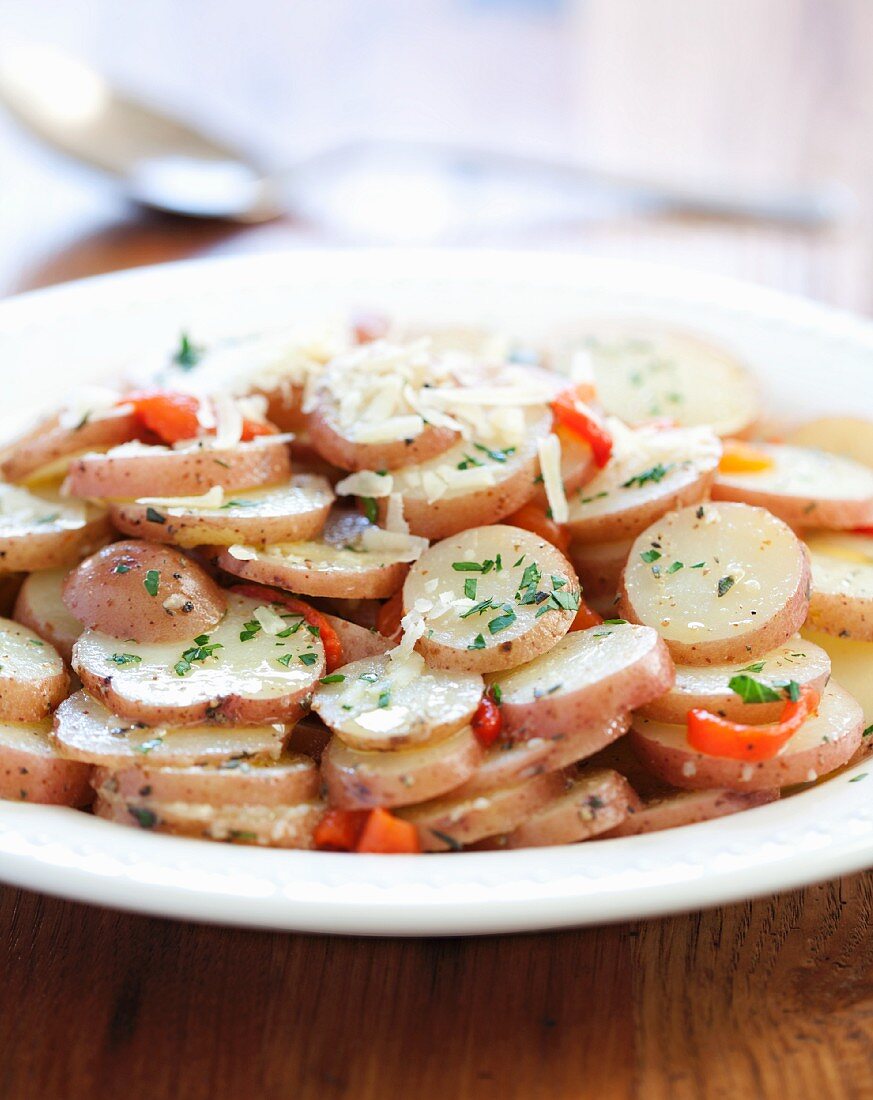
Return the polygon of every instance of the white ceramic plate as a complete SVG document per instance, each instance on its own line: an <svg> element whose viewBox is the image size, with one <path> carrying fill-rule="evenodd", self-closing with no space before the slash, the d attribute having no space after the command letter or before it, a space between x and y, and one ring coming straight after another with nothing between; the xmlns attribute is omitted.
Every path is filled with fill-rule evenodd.
<svg viewBox="0 0 873 1100"><path fill-rule="evenodd" d="M403 935L490 933L589 924L703 907L806 884L873 865L873 760L868 781L849 782L864 765L789 799L716 821L639 837L528 851L396 857L263 850L172 838L120 827L68 809L0 802L0 878L23 886L85 901L174 917L303 931ZM66 391L74 378L98 378L121 363L171 347L184 326L199 340L286 326L297 318L370 305L433 320L470 321L535 333L591 315L646 315L696 329L735 349L759 373L768 407L783 417L837 413L873 414L873 325L803 301L747 285L664 268L559 255L442 252L301 253L181 264L104 277L0 303L0 361L4 384L4 418L37 409Z"/></svg>

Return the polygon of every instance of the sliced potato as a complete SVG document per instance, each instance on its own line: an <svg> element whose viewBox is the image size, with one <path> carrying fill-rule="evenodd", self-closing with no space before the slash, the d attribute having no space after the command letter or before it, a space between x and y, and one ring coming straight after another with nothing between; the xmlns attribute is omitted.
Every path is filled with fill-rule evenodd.
<svg viewBox="0 0 873 1100"><path fill-rule="evenodd" d="M314 845L314 831L325 810L324 804L316 801L292 805L229 805L215 806L210 803L168 802L145 800L125 800L100 791L94 807L95 814L104 819L157 832L208 840L291 849L311 849Z"/></svg>
<svg viewBox="0 0 873 1100"><path fill-rule="evenodd" d="M339 739L353 748L364 750L395 750L418 744L439 742L470 723L481 701L484 685L479 674L427 668L422 657L416 653L403 657L397 654L377 656L344 665L326 678L331 682L319 684L313 695L312 708Z"/></svg>
<svg viewBox="0 0 873 1100"><path fill-rule="evenodd" d="M53 474L63 473L73 457L88 452L116 446L136 438L139 426L135 414L123 408L110 410L91 417L86 415L73 425L67 425L60 416L56 415L42 421L24 435L13 441L8 452L0 463L0 474L5 480L15 482L41 479L49 469Z"/></svg>
<svg viewBox="0 0 873 1100"><path fill-rule="evenodd" d="M534 813L509 833L484 842L481 847L498 848L521 848L576 843L590 839L618 826L632 813L642 808L642 802L625 778L617 772L609 769L582 769L565 791Z"/></svg>
<svg viewBox="0 0 873 1100"><path fill-rule="evenodd" d="M832 681L824 690L817 714L808 720L774 758L752 763L702 753L689 746L686 726L672 726L637 717L630 735L633 747L648 768L663 781L684 789L694 789L722 787L738 790L760 790L812 781L836 769L848 761L861 743L864 719L860 703Z"/></svg>
<svg viewBox="0 0 873 1100"><path fill-rule="evenodd" d="M285 726L268 724L258 726L208 725L174 728L154 727L117 717L83 690L67 698L55 711L53 743L64 758L97 765L111 769L128 768L148 759L148 767L183 767L239 761L275 760L279 758L287 735Z"/></svg>
<svg viewBox="0 0 873 1100"><path fill-rule="evenodd" d="M11 620L0 618L0 721L25 723L38 721L47 717L66 696L69 684L69 678L62 659L58 652L29 628Z"/></svg>
<svg viewBox="0 0 873 1100"><path fill-rule="evenodd" d="M778 800L780 793L778 788L756 790L713 789L689 791L673 791L645 800L641 808L630 813L625 820L607 832L600 834L600 839L636 835L690 825L740 812Z"/></svg>
<svg viewBox="0 0 873 1100"><path fill-rule="evenodd" d="M675 684L667 693L639 708L639 714L656 721L681 724L685 722L689 709L702 708L733 721L754 724L777 722L784 707L784 700L754 703L744 703L742 696L730 689L729 683L733 677L745 675L772 689L778 689L793 679L800 687L809 686L821 692L829 679L831 663L826 650L797 636L753 662L718 664L707 666L677 666Z"/></svg>
<svg viewBox="0 0 873 1100"><path fill-rule="evenodd" d="M669 418L683 426L710 425L720 436L735 435L748 430L760 414L758 388L745 366L729 352L692 333L674 329L655 320L618 318L590 323L583 333L566 343L559 357L566 360L577 351L587 355L600 402L606 410L630 423L643 423L653 418Z"/></svg>
<svg viewBox="0 0 873 1100"><path fill-rule="evenodd" d="M523 428L519 440L511 447L474 440L459 442L439 456L421 464L397 469L391 472L393 490L402 496L405 518L414 534L430 539L442 539L474 526L495 523L515 512L536 494L539 471L538 442L550 433L552 425L552 414L542 406L525 408Z"/></svg>
<svg viewBox="0 0 873 1100"><path fill-rule="evenodd" d="M858 641L873 641L873 539L868 535L845 533L811 535L807 540L812 565L812 586L808 622L810 627L845 638L852 638Z"/></svg>
<svg viewBox="0 0 873 1100"><path fill-rule="evenodd" d="M615 422L610 422L614 440L613 454L606 466L569 499L569 527L573 540L579 543L615 542L631 538L668 511L705 499L714 480L722 450L719 438L708 428L669 429L644 427L632 433Z"/></svg>
<svg viewBox="0 0 873 1100"><path fill-rule="evenodd" d="M810 571L806 550L787 525L763 509L737 503L710 503L673 512L651 526L635 540L623 576L619 615L657 628L678 664L705 664L746 661L762 656L796 634L805 620L809 604Z"/></svg>
<svg viewBox="0 0 873 1100"><path fill-rule="evenodd" d="M469 845L484 838L511 832L533 813L545 806L566 789L566 777L561 773L555 772L536 776L513 786L496 789L470 797L457 794L400 809L397 815L417 826L423 851L444 851Z"/></svg>
<svg viewBox="0 0 873 1100"><path fill-rule="evenodd" d="M586 725L579 725L548 737L536 737L514 741L500 741L488 750L476 771L457 793L466 796L513 784L536 775L565 768L599 753L626 734L630 726L630 716L623 714L612 717L602 717Z"/></svg>
<svg viewBox="0 0 873 1100"><path fill-rule="evenodd" d="M386 598L400 588L412 561L422 552L424 541L378 529L358 512L337 509L328 519L320 540L272 545L260 550L247 546L231 547L219 555L218 564L228 572L246 579L308 595L342 598Z"/></svg>
<svg viewBox="0 0 873 1100"><path fill-rule="evenodd" d="M571 565L555 547L538 536L515 527L497 525L470 529L430 547L413 566L403 588L404 611L418 618L420 634L415 646L430 664L439 668L489 672L514 667L550 650L569 629L579 605L579 585Z"/></svg>
<svg viewBox="0 0 873 1100"><path fill-rule="evenodd" d="M338 425L333 404L322 395L307 421L308 434L313 447L328 461L344 470L389 469L426 461L447 451L458 438L459 433L449 428L425 424L416 415L404 417L411 424L419 422L418 427L398 430L411 432L405 437L369 442L360 438L369 428L377 432L382 428L380 422L342 428Z"/></svg>
<svg viewBox="0 0 873 1100"><path fill-rule="evenodd" d="M183 497L204 494L214 487L235 491L286 482L290 475L290 463L287 445L283 438L266 436L229 447L220 447L194 444L176 449L133 443L102 453L93 453L74 459L70 465L66 486L70 496L128 502L146 496Z"/></svg>
<svg viewBox="0 0 873 1100"><path fill-rule="evenodd" d="M280 637L261 628L255 614L261 609L258 601L229 592L227 614L212 633L184 643L139 644L123 642L91 629L84 633L74 647L73 666L86 689L118 715L152 725L186 725L206 721L252 723L296 721L326 666L321 640L305 628L303 617L279 611L280 617L289 623Z"/></svg>
<svg viewBox="0 0 873 1100"><path fill-rule="evenodd" d="M94 775L95 786L122 799L168 802L208 803L214 806L249 804L266 805L292 805L318 799L321 783L320 775L314 761L306 755L286 752L276 760L260 760L234 759L215 764L166 767L145 762L133 764L114 771L104 768L97 768Z"/></svg>
<svg viewBox="0 0 873 1100"><path fill-rule="evenodd" d="M72 565L108 540L111 530L105 513L93 505L65 500L54 492L45 491L37 494L15 486L0 483L0 573L29 572Z"/></svg>
<svg viewBox="0 0 873 1100"><path fill-rule="evenodd" d="M225 593L202 567L174 548L138 540L115 542L88 558L69 574L63 586L63 599L69 611L85 626L116 638L144 643L180 643L214 629L225 613L227 606Z"/></svg>
<svg viewBox="0 0 873 1100"><path fill-rule="evenodd" d="M437 797L461 785L472 775L483 756L483 751L471 728L465 727L442 741L396 752L375 752L352 749L336 737L332 738L321 759L322 774L326 784L331 804L341 808L397 807Z"/></svg>
<svg viewBox="0 0 873 1100"><path fill-rule="evenodd" d="M862 642L844 638L814 630L807 626L802 633L803 642L817 645L826 651L831 661L832 675L860 704L865 714L868 727L873 721L873 677L870 673L873 668L873 643Z"/></svg>
<svg viewBox="0 0 873 1100"><path fill-rule="evenodd" d="M511 671L493 674L488 678L491 685L498 685L504 736L510 739L548 737L594 725L605 718L626 714L668 691L674 680L673 664L666 646L654 629L624 622L603 624L567 634L550 651Z"/></svg>
<svg viewBox="0 0 873 1100"><path fill-rule="evenodd" d="M632 539L598 543L587 543L571 542L568 556L578 575L587 600L614 597L618 591L622 572L626 564L633 543Z"/></svg>
<svg viewBox="0 0 873 1100"><path fill-rule="evenodd" d="M86 764L63 758L56 750L50 738L52 720L44 719L38 722L24 723L0 722L0 798L9 800L80 807L90 804L93 793L90 786L91 767Z"/></svg>
<svg viewBox="0 0 873 1100"><path fill-rule="evenodd" d="M797 447L811 448L828 452L853 460L869 467L873 467L873 424L870 420L853 417L826 417L811 421L798 427L788 435L786 442Z"/></svg>
<svg viewBox="0 0 873 1100"><path fill-rule="evenodd" d="M342 650L344 662L349 663L386 653L393 647L393 643L375 630L368 629L355 623L331 614L324 613L326 618L338 636Z"/></svg>
<svg viewBox="0 0 873 1100"><path fill-rule="evenodd" d="M873 525L873 470L853 460L818 450L779 444L755 444L755 449L769 456L773 467L756 472L720 472L712 489L713 499L738 501L766 508L795 528L821 527L838 529Z"/></svg>
<svg viewBox="0 0 873 1100"><path fill-rule="evenodd" d="M158 504L134 501L110 504L109 512L113 525L120 531L129 535L186 547L205 545L228 546L238 543L257 545L316 539L322 530L335 497L327 478L312 474L297 474L284 484L272 487L246 490L228 495L228 499L214 507L204 507L183 499L178 505L170 504L170 497Z"/></svg>
<svg viewBox="0 0 873 1100"><path fill-rule="evenodd" d="M15 603L13 618L36 633L39 637L53 645L67 663L71 662L72 648L84 627L70 612L63 601L62 590L68 572L65 568L31 573L22 584Z"/></svg>

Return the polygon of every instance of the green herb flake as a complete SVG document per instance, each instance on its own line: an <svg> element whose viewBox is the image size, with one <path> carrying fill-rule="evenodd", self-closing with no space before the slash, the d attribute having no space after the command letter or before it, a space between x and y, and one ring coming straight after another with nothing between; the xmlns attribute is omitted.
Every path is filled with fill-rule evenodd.
<svg viewBox="0 0 873 1100"><path fill-rule="evenodd" d="M390 704L390 689L386 689L379 693L378 702L378 707L381 709L387 708Z"/></svg>
<svg viewBox="0 0 873 1100"><path fill-rule="evenodd" d="M280 656L276 658L279 664L280 664L287 668L289 667L294 655L289 653ZM303 656L315 656L307 654L308 655L301 655L301 660Z"/></svg>
<svg viewBox="0 0 873 1100"><path fill-rule="evenodd" d="M375 498L371 497L360 497L361 503L365 517L371 523L376 523L378 518L378 507Z"/></svg>
<svg viewBox="0 0 873 1100"><path fill-rule="evenodd" d="M452 562L452 570L460 572L488 572L484 568L484 563L466 561Z"/></svg>
<svg viewBox="0 0 873 1100"><path fill-rule="evenodd" d="M700 569L705 567L705 562L701 561L690 566L691 569Z"/></svg>
<svg viewBox="0 0 873 1100"><path fill-rule="evenodd" d="M800 687L798 683L792 680L785 687L785 696L792 702L798 702L800 698Z"/></svg>
<svg viewBox="0 0 873 1100"><path fill-rule="evenodd" d="M472 643L467 646L467 650L480 650L486 648L486 641L481 633L476 636L476 637Z"/></svg>
<svg viewBox="0 0 873 1100"><path fill-rule="evenodd" d="M498 706L502 704L503 695L501 687L499 683L493 683L489 689L491 697Z"/></svg>
<svg viewBox="0 0 873 1100"><path fill-rule="evenodd" d="M629 621L622 618L615 618L611 619L604 619L602 625L626 625Z"/></svg>
<svg viewBox="0 0 873 1100"><path fill-rule="evenodd" d="M112 572L116 574L125 574L131 571L131 567L123 563L119 563L113 568Z"/></svg>
<svg viewBox="0 0 873 1100"><path fill-rule="evenodd" d="M318 655L314 653L304 653L299 655L300 662L307 666L313 666L318 660Z"/></svg>
<svg viewBox="0 0 873 1100"><path fill-rule="evenodd" d="M743 672L756 674L762 672L766 662L762 660L750 664L739 670L742 674Z"/></svg>
<svg viewBox="0 0 873 1100"><path fill-rule="evenodd" d="M108 659L118 666L123 667L129 665L141 663L142 659L139 655L127 653L113 653Z"/></svg>
<svg viewBox="0 0 873 1100"><path fill-rule="evenodd" d="M340 683L344 682L345 678L345 674L333 673L321 678L319 682L324 685Z"/></svg>
<svg viewBox="0 0 873 1100"><path fill-rule="evenodd" d="M488 622L488 630L492 635L500 632L506 629L516 621L517 617L512 607L508 604L504 604L502 608L504 613L496 617Z"/></svg>
<svg viewBox="0 0 873 1100"><path fill-rule="evenodd" d="M641 552L640 557L643 562L647 563L651 563L660 559L662 555L657 549L650 549L645 551Z"/></svg>
<svg viewBox="0 0 873 1100"><path fill-rule="evenodd" d="M146 510L146 519L150 522L162 525L166 523L166 517L154 509L153 507L149 506Z"/></svg>
<svg viewBox="0 0 873 1100"><path fill-rule="evenodd" d="M157 825L158 821L157 815L152 811L147 808L129 805L127 808L129 813L136 821L139 826L144 829L152 829Z"/></svg>
<svg viewBox="0 0 873 1100"><path fill-rule="evenodd" d="M179 344L172 357L172 362L186 371L191 369L198 364L203 354L203 348L193 344L187 332L182 330L179 340Z"/></svg>
<svg viewBox="0 0 873 1100"><path fill-rule="evenodd" d="M770 686L745 673L740 673L730 679L728 685L731 691L739 695L744 703L757 704L777 702L781 701L783 697L780 693Z"/></svg>
<svg viewBox="0 0 873 1100"><path fill-rule="evenodd" d="M137 745L132 745L133 751L143 755L147 755L155 749L160 747L163 743L163 738L159 737L154 737L144 741Z"/></svg>
<svg viewBox="0 0 873 1100"><path fill-rule="evenodd" d="M860 773L849 780L850 783L854 783L862 780L867 777L868 773Z"/></svg>
<svg viewBox="0 0 873 1100"><path fill-rule="evenodd" d="M717 594L718 598L722 598L735 585L735 577L728 575L719 579L717 586Z"/></svg>
<svg viewBox="0 0 873 1100"><path fill-rule="evenodd" d="M472 444L476 450L487 455L493 461L501 464L506 462L508 458L515 454L516 448L510 447L502 450L492 449L478 443Z"/></svg>
<svg viewBox="0 0 873 1100"><path fill-rule="evenodd" d="M666 573L669 575L673 574L684 568L684 563L680 561L675 561L666 569Z"/></svg>
<svg viewBox="0 0 873 1100"><path fill-rule="evenodd" d="M224 510L232 508L252 508L257 507L257 502L234 499L227 501L219 507Z"/></svg>
<svg viewBox="0 0 873 1100"><path fill-rule="evenodd" d="M523 562L526 555L522 554L516 562L514 563L513 568L516 568L521 566Z"/></svg>
<svg viewBox="0 0 873 1100"><path fill-rule="evenodd" d="M862 736L866 738L873 735L873 723L864 729Z"/></svg>
<svg viewBox="0 0 873 1100"><path fill-rule="evenodd" d="M620 484L622 488L642 487L650 483L659 483L667 474L674 464L663 465L661 462L635 476Z"/></svg>
<svg viewBox="0 0 873 1100"><path fill-rule="evenodd" d="M262 629L261 625L258 621L253 619L244 623L239 636L240 641L243 642L253 639Z"/></svg>
<svg viewBox="0 0 873 1100"><path fill-rule="evenodd" d="M465 597L470 599L475 600L477 595L477 591L478 579L474 577L465 579L464 584L464 593Z"/></svg>
<svg viewBox="0 0 873 1100"><path fill-rule="evenodd" d="M160 579L160 573L156 570L149 570L146 574L143 583L146 590L151 597L157 597Z"/></svg>

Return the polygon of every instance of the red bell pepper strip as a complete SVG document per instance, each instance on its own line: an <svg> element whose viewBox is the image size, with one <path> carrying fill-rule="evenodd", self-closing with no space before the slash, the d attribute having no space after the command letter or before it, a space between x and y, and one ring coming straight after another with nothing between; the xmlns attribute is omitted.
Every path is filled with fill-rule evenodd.
<svg viewBox="0 0 873 1100"><path fill-rule="evenodd" d="M612 452L613 444L612 436L600 420L587 406L593 395L592 388L586 383L562 392L550 404L557 422L590 444L595 464L602 469L608 462Z"/></svg>
<svg viewBox="0 0 873 1100"><path fill-rule="evenodd" d="M570 534L566 527L557 523L546 515L545 509L534 503L528 503L511 515L501 521L501 523L521 528L537 535L556 547L563 553L567 553L570 542Z"/></svg>
<svg viewBox="0 0 873 1100"><path fill-rule="evenodd" d="M324 647L326 662L326 669L329 674L345 663L340 640L336 632L326 617L319 611L306 602L279 589L263 585L243 583L231 586L230 591L261 601L265 604L279 604L290 612L301 615L308 624L318 629L320 639Z"/></svg>
<svg viewBox="0 0 873 1100"><path fill-rule="evenodd" d="M329 809L316 826L314 837L315 846L321 850L352 851L357 844L369 814L368 810Z"/></svg>
<svg viewBox="0 0 873 1100"><path fill-rule="evenodd" d="M199 400L190 394L161 391L137 391L125 396L118 404L133 405L134 414L142 426L155 434L165 443L170 444L194 438L203 431L198 416Z"/></svg>
<svg viewBox="0 0 873 1100"><path fill-rule="evenodd" d="M784 745L816 711L820 700L819 693L809 686L802 687L797 701L787 700L779 722L760 725L752 725L729 721L702 708L689 710L687 717L687 738L690 745L700 752L720 757L752 762L773 759Z"/></svg>
<svg viewBox="0 0 873 1100"><path fill-rule="evenodd" d="M421 852L421 844L417 828L410 822L405 821L382 808L375 808L369 812L354 850L359 853L402 854L413 854Z"/></svg>
<svg viewBox="0 0 873 1100"><path fill-rule="evenodd" d="M601 615L588 606L584 599L580 596L579 607L570 629L570 632L588 629L590 627L602 624L604 620Z"/></svg>
<svg viewBox="0 0 873 1100"><path fill-rule="evenodd" d="M471 722L473 732L479 742L484 748L488 748L499 738L502 728L502 716L498 706L489 695L485 693L481 700Z"/></svg>

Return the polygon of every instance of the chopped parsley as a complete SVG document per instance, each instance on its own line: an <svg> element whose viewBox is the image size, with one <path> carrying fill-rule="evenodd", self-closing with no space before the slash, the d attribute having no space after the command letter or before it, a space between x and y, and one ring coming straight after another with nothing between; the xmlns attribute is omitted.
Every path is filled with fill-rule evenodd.
<svg viewBox="0 0 873 1100"><path fill-rule="evenodd" d="M172 357L172 362L186 371L191 369L198 364L203 354L203 348L193 344L187 332L183 330L180 335L179 344Z"/></svg>
<svg viewBox="0 0 873 1100"><path fill-rule="evenodd" d="M740 672L754 673L756 674L761 672L765 666L766 661L762 660L750 664L741 669Z"/></svg>
<svg viewBox="0 0 873 1100"><path fill-rule="evenodd" d="M476 600L477 592L478 579L474 577L465 579L464 584L464 594L466 598Z"/></svg>
<svg viewBox="0 0 873 1100"><path fill-rule="evenodd" d="M684 563L680 561L674 561L666 570L666 574L673 574L684 568Z"/></svg>
<svg viewBox="0 0 873 1100"><path fill-rule="evenodd" d="M640 556L642 561L646 563L651 563L661 558L661 552L655 549L650 549L645 551L641 552Z"/></svg>
<svg viewBox="0 0 873 1100"><path fill-rule="evenodd" d="M873 735L873 723L864 729L862 736L866 738Z"/></svg>
<svg viewBox="0 0 873 1100"><path fill-rule="evenodd" d="M300 662L307 666L314 665L318 660L318 655L315 653L307 652L299 655Z"/></svg>
<svg viewBox="0 0 873 1100"><path fill-rule="evenodd" d="M157 815L152 811L146 808L128 805L127 810L141 828L148 829L152 829L157 825L158 821Z"/></svg>
<svg viewBox="0 0 873 1100"><path fill-rule="evenodd" d="M252 639L262 630L261 623L254 619L244 623L239 636L240 641L244 642Z"/></svg>
<svg viewBox="0 0 873 1100"><path fill-rule="evenodd" d="M113 653L108 659L115 664L122 667L128 665L141 663L142 659L139 655L127 653Z"/></svg>
<svg viewBox="0 0 873 1100"><path fill-rule="evenodd" d="M867 777L868 773L860 773L849 780L850 783L854 783L859 781Z"/></svg>
<svg viewBox="0 0 873 1100"><path fill-rule="evenodd" d="M717 594L718 598L725 596L730 589L735 585L735 577L728 575L719 579L717 586Z"/></svg>
<svg viewBox="0 0 873 1100"><path fill-rule="evenodd" d="M590 503L608 496L608 491L600 491L594 495L586 497L579 497L579 504L585 504Z"/></svg>
<svg viewBox="0 0 873 1100"><path fill-rule="evenodd" d="M691 569L699 569L704 568L705 562L701 561L690 566Z"/></svg>
<svg viewBox="0 0 873 1100"><path fill-rule="evenodd" d="M194 645L185 650L180 659L174 666L174 670L178 676L182 677L191 670L193 662L202 662L214 655L215 651L223 647L222 643L209 643L209 636L204 634L194 638Z"/></svg>
<svg viewBox="0 0 873 1100"><path fill-rule="evenodd" d="M221 509L228 509L233 507L244 508L250 508L257 507L257 502L253 501L239 500L235 499L227 501L220 506Z"/></svg>
<svg viewBox="0 0 873 1100"><path fill-rule="evenodd" d="M381 691L378 698L378 707L381 709L387 708L390 704L390 689L386 689Z"/></svg>
<svg viewBox="0 0 873 1100"><path fill-rule="evenodd" d="M156 570L148 570L143 582L145 588L149 595L153 597L157 596L160 578L160 573Z"/></svg>
<svg viewBox="0 0 873 1100"><path fill-rule="evenodd" d="M486 641L481 633L476 636L476 637L472 643L467 646L467 650L478 650L486 648Z"/></svg>
<svg viewBox="0 0 873 1100"><path fill-rule="evenodd" d="M649 483L659 483L667 474L674 464L663 465L661 462L637 475L635 475L621 484L621 488L642 487Z"/></svg>
<svg viewBox="0 0 873 1100"><path fill-rule="evenodd" d="M326 685L344 682L345 678L345 674L333 673L321 678L319 682L324 685Z"/></svg>
<svg viewBox="0 0 873 1100"><path fill-rule="evenodd" d="M782 700L782 694L770 686L745 673L740 673L730 678L728 685L731 691L739 695L744 703L755 704L778 702Z"/></svg>
<svg viewBox="0 0 873 1100"><path fill-rule="evenodd" d="M488 629L491 634L495 634L504 630L510 626L516 621L517 617L510 604L502 605L503 614L496 617L488 622Z"/></svg>
<svg viewBox="0 0 873 1100"><path fill-rule="evenodd" d="M494 605L492 596L475 604L465 612L461 613L460 618L465 619L474 615L482 614L485 610L490 610Z"/></svg>
<svg viewBox="0 0 873 1100"><path fill-rule="evenodd" d="M611 619L604 619L602 625L626 625L628 621L622 618L615 618Z"/></svg>
<svg viewBox="0 0 873 1100"><path fill-rule="evenodd" d="M113 568L112 572L116 574L124 574L130 571L131 567L123 563L119 563Z"/></svg>
<svg viewBox="0 0 873 1100"><path fill-rule="evenodd" d="M280 656L276 658L278 662L287 668L289 667L294 655L289 653Z"/></svg>
<svg viewBox="0 0 873 1100"><path fill-rule="evenodd" d="M547 595L546 600L536 613L536 618L540 617L549 611L554 610L578 611L580 604L580 595L571 591L554 591Z"/></svg>
<svg viewBox="0 0 873 1100"><path fill-rule="evenodd" d="M502 450L492 449L484 445L475 442L473 445L475 449L485 454L493 461L500 463L505 463L509 457L515 453L516 447L510 447Z"/></svg>
<svg viewBox="0 0 873 1100"><path fill-rule="evenodd" d="M153 507L149 506L146 510L146 517L147 521L163 525L166 523L166 517L154 509Z"/></svg>
<svg viewBox="0 0 873 1100"><path fill-rule="evenodd" d="M498 706L501 705L503 696L502 689L499 683L493 683L489 690L493 700Z"/></svg>
<svg viewBox="0 0 873 1100"><path fill-rule="evenodd" d="M452 563L452 570L462 572L480 572L484 575L490 572L495 566L494 560L490 559L486 559L481 563L470 561L461 561Z"/></svg>
<svg viewBox="0 0 873 1100"><path fill-rule="evenodd" d="M372 523L376 523L378 516L378 507L375 498L371 497L362 497L360 498L364 514L367 520Z"/></svg>

